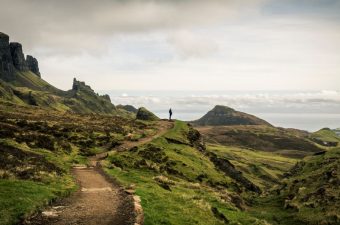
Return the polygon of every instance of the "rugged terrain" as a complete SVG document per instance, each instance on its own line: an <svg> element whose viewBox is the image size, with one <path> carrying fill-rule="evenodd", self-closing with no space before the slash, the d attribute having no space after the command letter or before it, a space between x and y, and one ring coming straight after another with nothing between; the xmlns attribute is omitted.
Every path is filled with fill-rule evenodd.
<svg viewBox="0 0 340 225"><path fill-rule="evenodd" d="M68 91L59 90L43 80L38 65L38 60L32 57L24 57L21 44L9 42L9 36L0 33L0 220L0 224L122 224L143 223L147 225L172 224L202 225L221 224L340 224L339 173L339 131L325 128L313 133L292 129L278 128L257 117L222 106L217 106L201 119L193 122L194 126L185 122L161 120L151 112L142 107L137 109L132 106L114 106L107 95L99 96L85 83L74 79L72 89Z"/></svg>

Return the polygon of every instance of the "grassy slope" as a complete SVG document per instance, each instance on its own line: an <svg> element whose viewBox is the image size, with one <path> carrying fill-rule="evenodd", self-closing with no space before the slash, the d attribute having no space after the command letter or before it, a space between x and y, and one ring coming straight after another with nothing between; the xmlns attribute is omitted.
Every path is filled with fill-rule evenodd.
<svg viewBox="0 0 340 225"><path fill-rule="evenodd" d="M142 205L145 211L145 224L224 224L223 220L217 216L212 212L212 208L217 208L218 212L222 213L231 223L252 224L259 224L266 223L249 215L235 206L231 199L240 198L237 194L222 185L228 186L233 181L215 168L208 158L202 154L196 149L188 145L180 143L187 143L186 133L189 129L185 123L177 121L174 128L163 136L155 140L149 145L123 152L112 152L107 161L107 173L113 176L126 186L135 185L136 193L142 198ZM176 142L168 142L165 138L178 141ZM170 190L166 190L168 185Z"/></svg>
<svg viewBox="0 0 340 225"><path fill-rule="evenodd" d="M283 180L283 185L279 188L275 190L269 195L258 199L256 206L251 212L275 224L293 225L294 224L340 224L340 213L339 209L340 199L340 192L339 188L340 182L339 168L340 162L340 148L333 148L321 155L311 156L306 158L295 166L288 177Z"/></svg>
<svg viewBox="0 0 340 225"><path fill-rule="evenodd" d="M0 197L0 224L16 224L22 219L30 215L38 209L42 207L55 198L67 195L75 189L76 185L68 172L70 165L70 163L76 159L76 153L67 154L59 153L56 154L44 149L35 149L34 151L25 144L20 144L10 139L2 139L0 141L0 149L8 146L18 150L22 154L31 154L44 157L41 163L51 164L64 171L62 174L57 175L55 172L47 171L37 167L36 163L31 163L33 158L28 158L20 159L18 155L14 154L8 158L7 169L2 167L0 170ZM27 175L28 179L24 179L17 177L16 171L18 173L27 169ZM14 158L18 164L11 164L14 160L8 160Z"/></svg>
<svg viewBox="0 0 340 225"><path fill-rule="evenodd" d="M132 135L135 140L142 137L154 134L156 130L154 123L135 121L122 117L98 115L82 115L66 113L34 107L22 106L10 104L0 104L0 211L0 224L14 224L57 197L65 196L75 189L75 184L70 174L69 169L72 164L86 164L86 156L110 149L123 140L130 139Z"/></svg>
<svg viewBox="0 0 340 225"><path fill-rule="evenodd" d="M213 152L218 155L231 161L245 176L247 178L260 187L265 190L275 184L278 184L283 174L289 170L297 161L296 159L289 158L278 155L273 153L253 150L249 150L236 147L230 147L218 145L209 145L208 150Z"/></svg>
<svg viewBox="0 0 340 225"><path fill-rule="evenodd" d="M327 129L322 129L318 131L311 134L311 138L327 142L333 142L338 143L338 146L340 142L340 138L333 130Z"/></svg>
<svg viewBox="0 0 340 225"><path fill-rule="evenodd" d="M205 139L208 143L229 146L235 146L243 148L273 152L289 157L302 158L305 156L323 150L308 139L308 133L296 130L265 126L218 126L216 127L198 127L197 129L203 134Z"/></svg>
<svg viewBox="0 0 340 225"><path fill-rule="evenodd" d="M56 110L63 112L71 111L79 113L93 113L116 114L123 114L128 115L129 113L125 110L121 109L120 111L115 110L114 105L107 99L101 96L97 95L94 91L82 89L76 93L72 90L68 91L63 91L56 88L30 71L25 72L17 72L15 80L9 83L1 82L0 85L0 97L4 100L10 101L19 104L37 105L46 108Z"/></svg>

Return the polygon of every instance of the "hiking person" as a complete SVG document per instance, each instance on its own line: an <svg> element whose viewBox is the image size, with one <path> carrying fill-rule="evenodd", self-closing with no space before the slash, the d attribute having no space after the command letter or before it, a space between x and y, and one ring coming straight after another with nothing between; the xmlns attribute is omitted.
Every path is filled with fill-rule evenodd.
<svg viewBox="0 0 340 225"><path fill-rule="evenodd" d="M169 119L171 122L172 113L172 109L170 107L169 112Z"/></svg>

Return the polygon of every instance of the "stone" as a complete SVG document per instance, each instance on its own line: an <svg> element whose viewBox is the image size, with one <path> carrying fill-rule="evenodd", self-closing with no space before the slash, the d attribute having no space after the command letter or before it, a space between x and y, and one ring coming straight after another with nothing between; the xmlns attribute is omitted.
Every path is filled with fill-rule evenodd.
<svg viewBox="0 0 340 225"><path fill-rule="evenodd" d="M147 108L142 107L140 108L139 108L136 115L136 119L142 120L146 120L151 121L159 120L159 118L151 112L146 109Z"/></svg>
<svg viewBox="0 0 340 225"><path fill-rule="evenodd" d="M41 77L41 74L40 73L37 59L32 56L28 55L27 54L26 60L26 64L28 68L28 69L38 76Z"/></svg>
<svg viewBox="0 0 340 225"><path fill-rule="evenodd" d="M12 58L12 61L15 68L19 71L27 71L28 69L27 64L26 66L26 62L22 49L22 45L19 43L15 42L11 42L10 45L10 50Z"/></svg>
<svg viewBox="0 0 340 225"><path fill-rule="evenodd" d="M0 32L0 79L2 79L6 81L10 81L15 79L14 70L14 68L12 62L12 58L10 48L9 40L9 36L5 34Z"/></svg>

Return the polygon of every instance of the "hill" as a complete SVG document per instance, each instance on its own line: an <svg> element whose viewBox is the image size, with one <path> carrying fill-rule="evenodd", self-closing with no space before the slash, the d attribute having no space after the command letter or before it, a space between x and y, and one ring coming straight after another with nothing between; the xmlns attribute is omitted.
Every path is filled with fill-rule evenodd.
<svg viewBox="0 0 340 225"><path fill-rule="evenodd" d="M9 36L0 32L0 93L1 101L11 102L16 104L37 106L44 107L64 112L91 113L115 114L119 113L111 102L108 95L101 96L94 92L91 87L82 82L78 81L74 78L72 89L67 91L63 91L56 88L41 78L41 74L39 70L38 60L33 57L28 55L25 60L22 48L22 44L18 43L9 42Z"/></svg>
<svg viewBox="0 0 340 225"><path fill-rule="evenodd" d="M260 218L271 220L276 224L340 224L340 217L338 205L340 204L340 191L339 187L340 183L339 167L340 163L340 148L334 148L322 154L307 157L302 161L298 162L285 176L281 185L274 187L271 193L266 196L259 198L253 209L253 215L260 215Z"/></svg>
<svg viewBox="0 0 340 225"><path fill-rule="evenodd" d="M271 126L259 125L240 125L236 126L208 126L196 127L202 134L206 142L212 144L216 144L226 146L231 146L250 149L266 151L267 152L275 152L278 154L296 158L303 158L304 156L312 154L316 152L322 151L322 149L316 145L309 137L309 133L302 131L289 129L279 128Z"/></svg>
<svg viewBox="0 0 340 225"><path fill-rule="evenodd" d="M226 106L218 105L217 105L210 111L201 118L197 120L190 122L193 124L197 126L211 126L232 125L263 125L272 126L269 123L261 119L249 114L237 111L233 109Z"/></svg>
<svg viewBox="0 0 340 225"><path fill-rule="evenodd" d="M137 113L138 109L131 105L117 105L116 108L118 109L122 109L135 114Z"/></svg>
<svg viewBox="0 0 340 225"><path fill-rule="evenodd" d="M323 146L330 147L335 147L339 145L340 141L340 137L337 133L337 130L332 130L328 128L324 128L317 131L315 132L310 135L310 138L317 143Z"/></svg>

